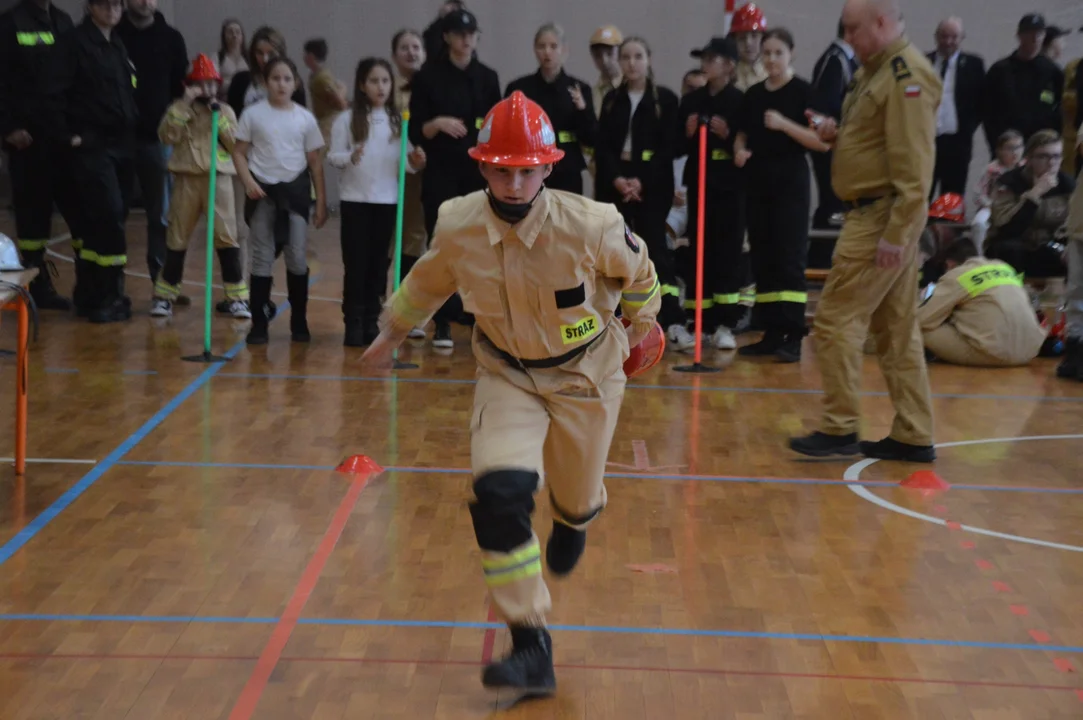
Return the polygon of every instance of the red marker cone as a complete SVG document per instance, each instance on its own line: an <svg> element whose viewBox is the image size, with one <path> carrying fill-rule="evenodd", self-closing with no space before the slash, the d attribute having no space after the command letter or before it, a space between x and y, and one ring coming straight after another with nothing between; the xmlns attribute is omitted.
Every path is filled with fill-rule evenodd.
<svg viewBox="0 0 1083 720"><path fill-rule="evenodd" d="M369 457L364 455L352 455L344 460L336 469L336 472L353 475L373 474L377 474L383 471L382 467Z"/></svg>
<svg viewBox="0 0 1083 720"><path fill-rule="evenodd" d="M899 484L907 489L923 490L942 491L950 488L950 485L941 478L933 471L927 470L915 472Z"/></svg>

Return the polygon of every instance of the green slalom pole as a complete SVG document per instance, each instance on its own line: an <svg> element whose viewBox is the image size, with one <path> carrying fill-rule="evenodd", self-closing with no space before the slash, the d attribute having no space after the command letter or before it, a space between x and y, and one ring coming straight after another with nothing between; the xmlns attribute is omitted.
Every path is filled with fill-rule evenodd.
<svg viewBox="0 0 1083 720"><path fill-rule="evenodd" d="M397 292L400 286L402 247L402 241L404 226L405 187L406 170L408 161L408 134L410 115L408 110L402 110L402 117L400 151L400 163L398 173L398 199L396 211L396 226L394 242L393 265L393 292ZM393 369L418 369L418 364L403 362L398 359L398 349L396 348L393 355L394 360Z"/></svg>
<svg viewBox="0 0 1083 720"><path fill-rule="evenodd" d="M219 105L215 101L211 106L212 113L210 154L209 187L207 205L207 231L205 297L204 340L203 354L183 357L184 361L199 362L221 362L228 361L232 358L212 355L211 348L212 290L214 248L214 226L218 156L218 139Z"/></svg>

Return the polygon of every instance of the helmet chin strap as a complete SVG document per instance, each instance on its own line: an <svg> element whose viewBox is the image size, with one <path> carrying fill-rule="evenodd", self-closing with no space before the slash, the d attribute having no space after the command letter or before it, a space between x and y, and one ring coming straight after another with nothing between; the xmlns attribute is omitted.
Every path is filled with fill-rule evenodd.
<svg viewBox="0 0 1083 720"><path fill-rule="evenodd" d="M491 207L498 217L513 225L524 219L529 213L533 204L544 188L544 184L535 196L528 203L509 203L499 200L493 196L491 190L486 191L489 201Z"/></svg>

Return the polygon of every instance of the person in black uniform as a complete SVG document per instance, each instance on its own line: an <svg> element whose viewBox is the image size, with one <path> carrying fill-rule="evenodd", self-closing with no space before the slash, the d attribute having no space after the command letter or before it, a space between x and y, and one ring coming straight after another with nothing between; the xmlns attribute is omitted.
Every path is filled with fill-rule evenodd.
<svg viewBox="0 0 1083 720"><path fill-rule="evenodd" d="M130 299L124 294L124 271L127 261L126 222L128 191L133 186L135 133L138 116L134 95L136 81L135 70L120 39L114 31L122 16L122 0L87 0L88 14L78 27L60 38L42 89L46 102L45 119L52 141L73 147L73 169L81 197L84 243L78 254L84 262L85 289L77 288L77 308L97 324L131 319Z"/></svg>
<svg viewBox="0 0 1083 720"><path fill-rule="evenodd" d="M995 62L988 70L982 95L985 101L983 120L984 130L991 155L995 155L996 144L1001 134L1010 129L1018 130L1027 141L1035 133L1042 129L1061 130L1060 104L1063 92L1064 71L1040 52L1047 29L1045 17L1037 13L1029 13L1021 18L1017 29L1018 47L1011 55Z"/></svg>
<svg viewBox="0 0 1083 720"><path fill-rule="evenodd" d="M746 93L735 148L735 163L745 169L747 196L746 210L753 268L757 283L756 298L765 332L761 341L741 348L739 354L749 356L775 355L784 362L799 362L805 329L807 294L805 275L808 245L808 224L810 201L810 175L806 154L809 150L826 151L827 147L807 124L806 111L811 105L813 93L811 85L803 79L795 77L791 65L794 42L791 34L785 29L774 29L764 34L763 59L768 75L766 80L750 87Z"/></svg>
<svg viewBox="0 0 1083 720"><path fill-rule="evenodd" d="M47 243L52 236L52 218L54 200L69 227L73 246L77 248L81 240L78 218L78 197L70 172L70 147L51 144L44 130L41 84L49 58L53 54L58 39L73 29L74 25L69 15L46 0L24 0L0 16L0 141L8 155L19 249L25 266L39 268L39 275L30 283L30 293L39 309L69 310L71 304L55 290L50 273L53 268L45 259Z"/></svg>
<svg viewBox="0 0 1083 720"><path fill-rule="evenodd" d="M595 192L596 200L615 204L631 230L646 242L650 256L655 265L663 297L658 321L670 336L684 328L684 315L679 303L679 293L674 268L674 253L667 245L666 220L673 202L675 181L673 163L681 137L678 116L678 98L672 90L655 83L650 66L650 48L642 38L630 37L621 43L619 56L623 74L622 84L607 94L603 100L599 119L595 158L597 167Z"/></svg>
<svg viewBox="0 0 1083 720"><path fill-rule="evenodd" d="M684 170L683 183L687 188L689 250L681 256L686 261L677 269L686 286L685 308L690 317L695 307L696 255L694 251L698 236L699 172L699 137L701 125L707 125L704 220L704 281L703 307L710 310L704 314L703 327L706 334L712 335L711 344L718 349L733 350L736 345L733 333L743 313L739 303L740 289L745 278L741 272L741 257L745 229L743 180L733 161L733 146L743 95L732 83L739 58L738 48L733 37L715 37L703 48L692 51L690 56L699 58L708 84L689 93L682 99L679 112L687 142L679 153L689 155ZM677 339L678 348L694 345L695 337L686 332Z"/></svg>
<svg viewBox="0 0 1083 720"><path fill-rule="evenodd" d="M423 45L427 59L439 58L447 49L447 44L444 39L443 23L446 16L455 11L465 9L465 3L461 0L445 0L440 6L437 16L424 31L422 37Z"/></svg>
<svg viewBox="0 0 1083 720"><path fill-rule="evenodd" d="M535 33L534 50L540 67L536 73L516 79L509 84L505 93L506 98L518 90L542 107L552 122L560 149L564 151L564 159L555 165L552 173L545 181L546 187L583 194L582 172L587 168L582 147L593 147L596 130L596 119L590 87L584 82L565 73L563 67L566 50L563 28L551 23L543 26Z"/></svg>
<svg viewBox="0 0 1083 720"><path fill-rule="evenodd" d="M495 71L477 60L475 53L478 29L476 18L468 10L453 10L443 18L444 39L448 47L438 58L430 58L413 79L410 103L409 140L425 150L428 160L422 183L421 198L428 236L433 238L439 207L443 202L485 188L485 182L475 161L470 158L467 151L476 144L477 135L488 112L501 98L499 79ZM454 295L435 315L434 348L453 348L449 324L461 315L461 301Z"/></svg>
<svg viewBox="0 0 1083 720"><path fill-rule="evenodd" d="M813 98L811 109L828 117L840 118L844 96L859 65L853 49L844 39L845 29L840 18L837 30L837 37L815 63L812 76ZM833 153L816 153L812 159L818 194L819 204L813 216L812 228L821 229L839 228L846 206L835 196L831 183L831 165ZM829 268L833 243L818 243L815 248L810 248L809 263L814 267ZM819 250L818 257L812 258L813 250Z"/></svg>

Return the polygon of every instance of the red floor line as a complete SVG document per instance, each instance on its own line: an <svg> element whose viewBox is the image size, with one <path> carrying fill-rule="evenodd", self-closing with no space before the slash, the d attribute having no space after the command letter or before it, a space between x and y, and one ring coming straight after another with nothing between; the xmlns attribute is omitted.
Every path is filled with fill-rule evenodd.
<svg viewBox="0 0 1083 720"><path fill-rule="evenodd" d="M486 665L490 663L492 659L495 642L496 628L487 628L484 634L481 655L481 664ZM492 623L498 619L491 603L488 609L487 622Z"/></svg>
<svg viewBox="0 0 1083 720"><path fill-rule="evenodd" d="M950 686L981 687L992 689L1010 689L1083 693L1083 689L1076 686L1035 684L990 681L911 677L847 675L727 669L723 668L674 668L641 666L590 664L558 664L554 666L559 670L605 671L685 674L792 679L834 680L864 682L880 682ZM74 660L104 661L111 660L167 661L250 662L260 660L255 656L173 655L149 654L56 654L0 653L0 660L25 661ZM304 657L280 656L277 661L284 663L395 665L457 666L478 667L481 662L468 660L428 659L400 659L353 657Z"/></svg>
<svg viewBox="0 0 1083 720"><path fill-rule="evenodd" d="M371 475L355 475L345 496L338 507L318 548L306 567L281 617L275 627L230 715L228 720L247 720L252 717L274 669L278 663L293 631L297 625L304 607L314 589L327 561L339 539L360 495Z"/></svg>

